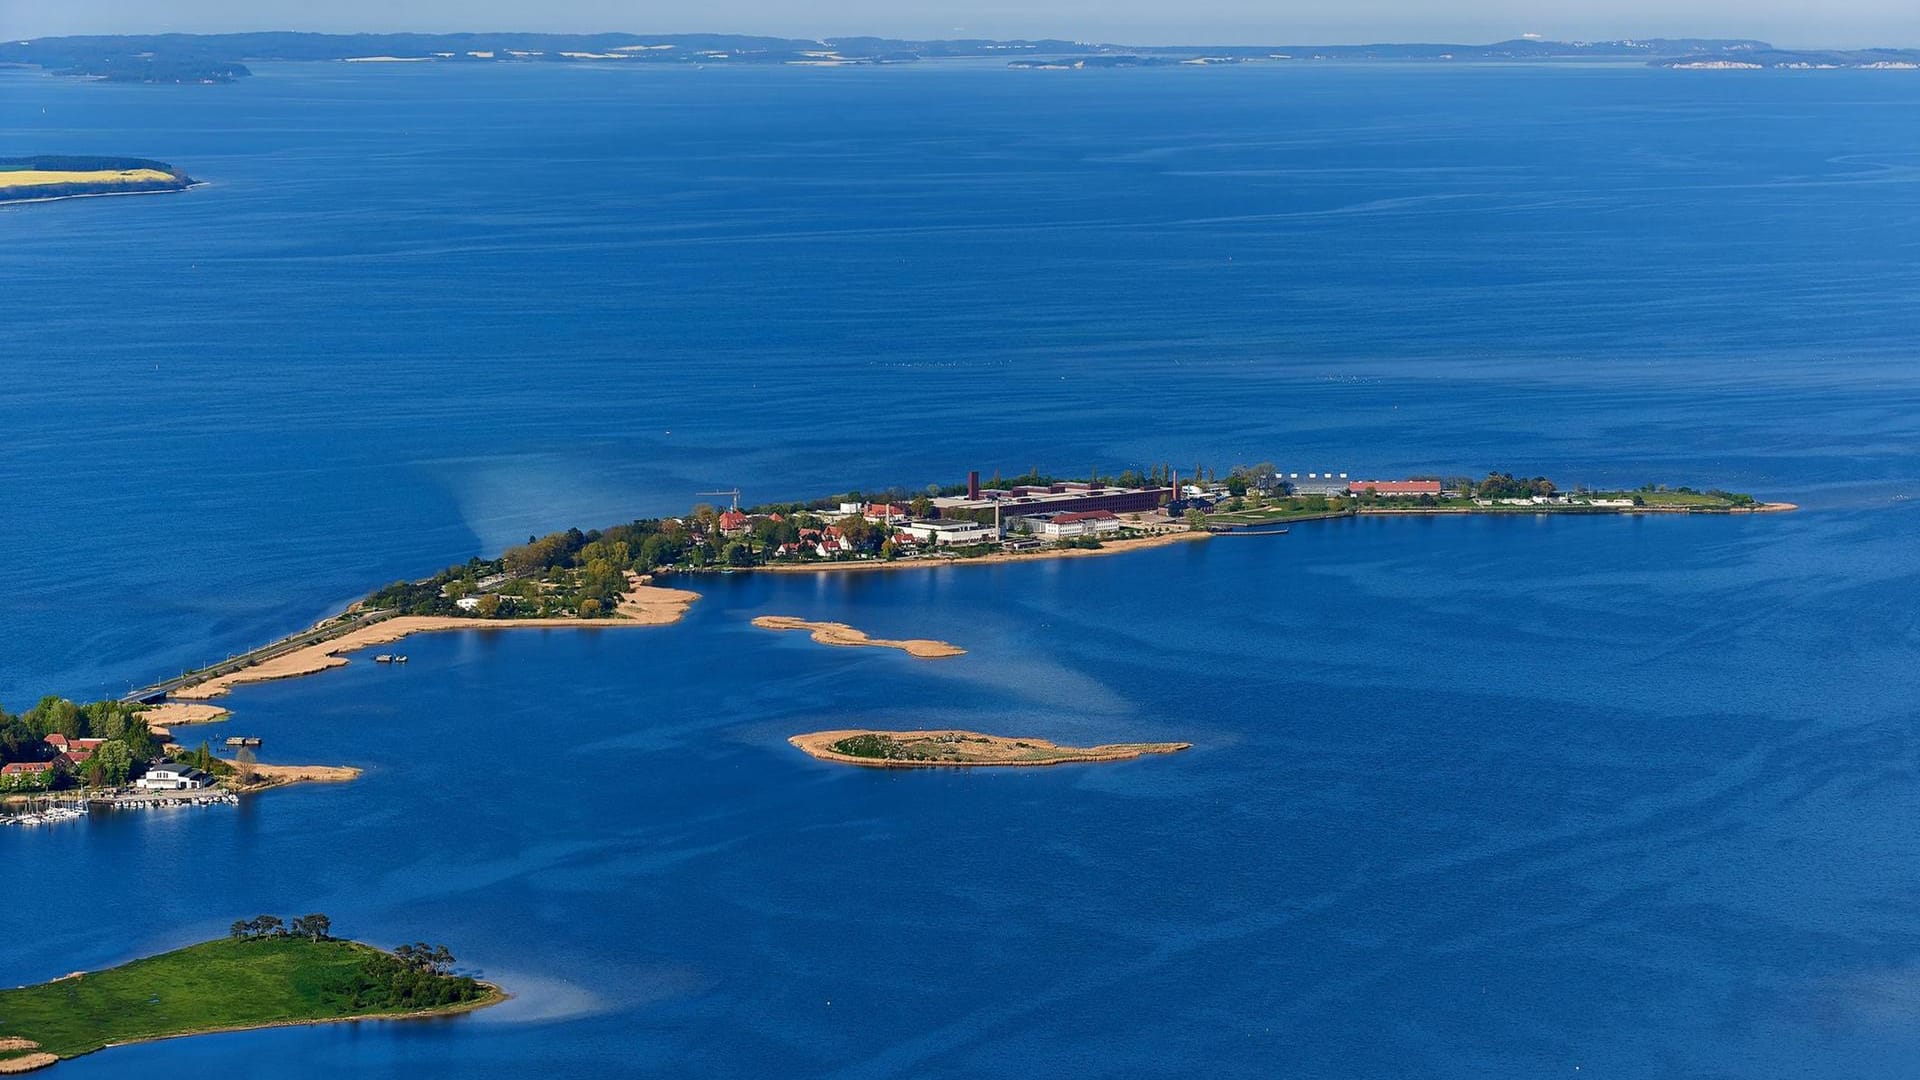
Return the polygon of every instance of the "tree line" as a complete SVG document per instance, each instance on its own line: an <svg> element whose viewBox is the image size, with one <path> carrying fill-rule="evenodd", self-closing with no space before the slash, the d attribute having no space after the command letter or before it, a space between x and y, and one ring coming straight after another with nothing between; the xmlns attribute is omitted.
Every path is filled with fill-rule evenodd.
<svg viewBox="0 0 1920 1080"><path fill-rule="evenodd" d="M444 944L419 942L397 945L390 953L367 949L365 959L350 977L326 989L354 1011L386 1011L437 1008L480 1000L488 994L488 988L470 976L453 974L457 959ZM228 933L232 940L247 942L306 940L314 943L333 942L331 917L316 912L286 920L269 913L233 922Z"/></svg>

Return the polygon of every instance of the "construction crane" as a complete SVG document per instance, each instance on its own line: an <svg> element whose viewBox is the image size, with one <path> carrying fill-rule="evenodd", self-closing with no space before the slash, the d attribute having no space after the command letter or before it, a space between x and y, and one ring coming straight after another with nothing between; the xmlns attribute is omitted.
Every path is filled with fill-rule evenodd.
<svg viewBox="0 0 1920 1080"><path fill-rule="evenodd" d="M730 497L733 512L739 512L740 489L736 488L731 490L699 492L695 494L700 497Z"/></svg>

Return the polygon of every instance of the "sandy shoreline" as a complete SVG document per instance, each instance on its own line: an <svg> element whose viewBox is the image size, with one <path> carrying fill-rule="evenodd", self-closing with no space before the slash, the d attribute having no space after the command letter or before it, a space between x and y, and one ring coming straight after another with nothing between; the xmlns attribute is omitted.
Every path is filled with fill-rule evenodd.
<svg viewBox="0 0 1920 1080"><path fill-rule="evenodd" d="M251 767L256 776L264 781L235 789L249 792L298 783L342 783L357 779L364 772L360 768L348 766L298 765L275 765L255 762Z"/></svg>
<svg viewBox="0 0 1920 1080"><path fill-rule="evenodd" d="M309 675L349 663L339 654L399 641L415 633L457 630L483 631L525 628L612 628L667 625L677 621L700 595L691 591L636 583L617 606L615 618L543 618L484 619L449 616L397 616L251 666L173 691L169 696L183 701L203 701L224 695L235 686Z"/></svg>
<svg viewBox="0 0 1920 1080"><path fill-rule="evenodd" d="M175 727L220 722L231 716L231 712L221 706L184 702L169 701L142 709L141 715L156 733Z"/></svg>
<svg viewBox="0 0 1920 1080"><path fill-rule="evenodd" d="M50 1053L38 1052L25 1054L17 1057L0 1060L0 1074L14 1075L34 1071L57 1063L61 1059ZM29 1044L23 1047L8 1047L4 1049L30 1049L37 1048L38 1044L27 1040L7 1040Z"/></svg>
<svg viewBox="0 0 1920 1080"><path fill-rule="evenodd" d="M789 743L809 755L822 760L873 768L949 768L1030 767L1130 760L1149 754L1169 754L1192 748L1185 742L1111 744L1084 748L1061 746L1044 739L997 736L962 730L888 731L873 729L848 729L801 734L790 737ZM834 750L832 745L845 739L865 735L878 736L901 742L956 746L966 756L949 760L917 760L854 756Z"/></svg>
<svg viewBox="0 0 1920 1080"><path fill-rule="evenodd" d="M878 647L899 649L917 658L930 659L964 655L966 650L946 642L928 639L911 639L899 640L872 638L864 632L843 623L809 621L797 617L766 615L752 619L753 626L778 631L809 631L813 641L825 645L843 647Z"/></svg>
<svg viewBox="0 0 1920 1080"><path fill-rule="evenodd" d="M826 562L752 567L742 572L759 573L799 573L916 570L952 566L999 565L1008 563L1105 556L1184 542L1209 539L1213 535L1203 530L1164 533L1140 538L1104 541L1104 546L1097 549L1075 548L1022 552L1001 552L970 558L908 559L892 561Z"/></svg>

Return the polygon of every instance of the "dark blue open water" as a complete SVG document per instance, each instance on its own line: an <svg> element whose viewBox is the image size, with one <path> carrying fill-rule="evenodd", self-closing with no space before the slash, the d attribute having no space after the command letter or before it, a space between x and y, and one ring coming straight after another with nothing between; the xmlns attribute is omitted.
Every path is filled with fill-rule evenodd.
<svg viewBox="0 0 1920 1080"><path fill-rule="evenodd" d="M279 791L232 810L124 817L0 835L15 927L87 926L0 942L0 982L30 982L217 934L235 916L320 910L375 943L434 938L519 996L459 1021L268 1031L119 1049L60 1066L63 1077L171 1069L273 1075L1656 1077L1908 1077L1920 1072L1920 619L1920 366L1920 83L1897 72L1668 74L1635 68L1293 67L1065 74L929 65L885 70L356 69L277 65L232 88L116 88L0 71L0 151L150 154L211 181L186 196L86 200L0 211L0 698L103 695L295 628L373 585L560 527L684 509L698 490L740 484L751 500L1004 471L1267 460L1380 474L1510 468L1584 482L1692 481L1801 502L1800 514L1750 518L1344 522L1109 559L836 579L711 578L688 621L666 629L458 634L409 640L404 670L366 664L235 694L232 726L266 736L271 759L363 764L357 786ZM831 768L785 745L796 730L866 723L967 725L1079 741L1187 738L1191 753L1097 768L899 775ZM880 634L945 637L971 650L952 662L822 647L746 625L764 612L836 617Z"/></svg>

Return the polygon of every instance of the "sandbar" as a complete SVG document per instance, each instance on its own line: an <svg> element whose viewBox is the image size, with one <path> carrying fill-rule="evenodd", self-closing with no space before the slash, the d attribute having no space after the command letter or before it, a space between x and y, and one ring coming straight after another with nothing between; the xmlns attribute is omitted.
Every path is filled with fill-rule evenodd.
<svg viewBox="0 0 1920 1080"><path fill-rule="evenodd" d="M349 663L341 654L397 641L416 633L457 630L485 630L526 628L585 627L601 628L667 625L677 621L700 595L696 592L644 584L630 574L631 590L622 597L613 618L525 618L487 619L452 616L398 616L358 628L344 634L172 692L170 698L202 702L228 693L234 686L308 675Z"/></svg>
<svg viewBox="0 0 1920 1080"><path fill-rule="evenodd" d="M1191 748L1186 742L1110 744L1086 748L1061 746L1044 739L997 736L958 730L891 731L859 729L818 732L793 736L788 742L809 755L824 760L875 768L1042 766L1070 763L1123 761L1149 754L1173 753Z"/></svg>
<svg viewBox="0 0 1920 1080"><path fill-rule="evenodd" d="M169 701L142 709L141 715L156 732L174 727L217 722L231 717L231 712L221 706L194 703Z"/></svg>
<svg viewBox="0 0 1920 1080"><path fill-rule="evenodd" d="M810 621L790 616L763 615L752 619L753 626L778 631L806 630L811 632L812 640L821 644L844 647L878 647L899 649L917 658L930 659L964 655L966 650L946 642L927 639L911 639L899 640L872 638L864 632L843 623Z"/></svg>
<svg viewBox="0 0 1920 1080"><path fill-rule="evenodd" d="M340 783L355 780L363 773L358 767L311 765L276 765L254 762L250 767L256 777L256 782L246 785L234 785L235 790L251 791L297 783Z"/></svg>

